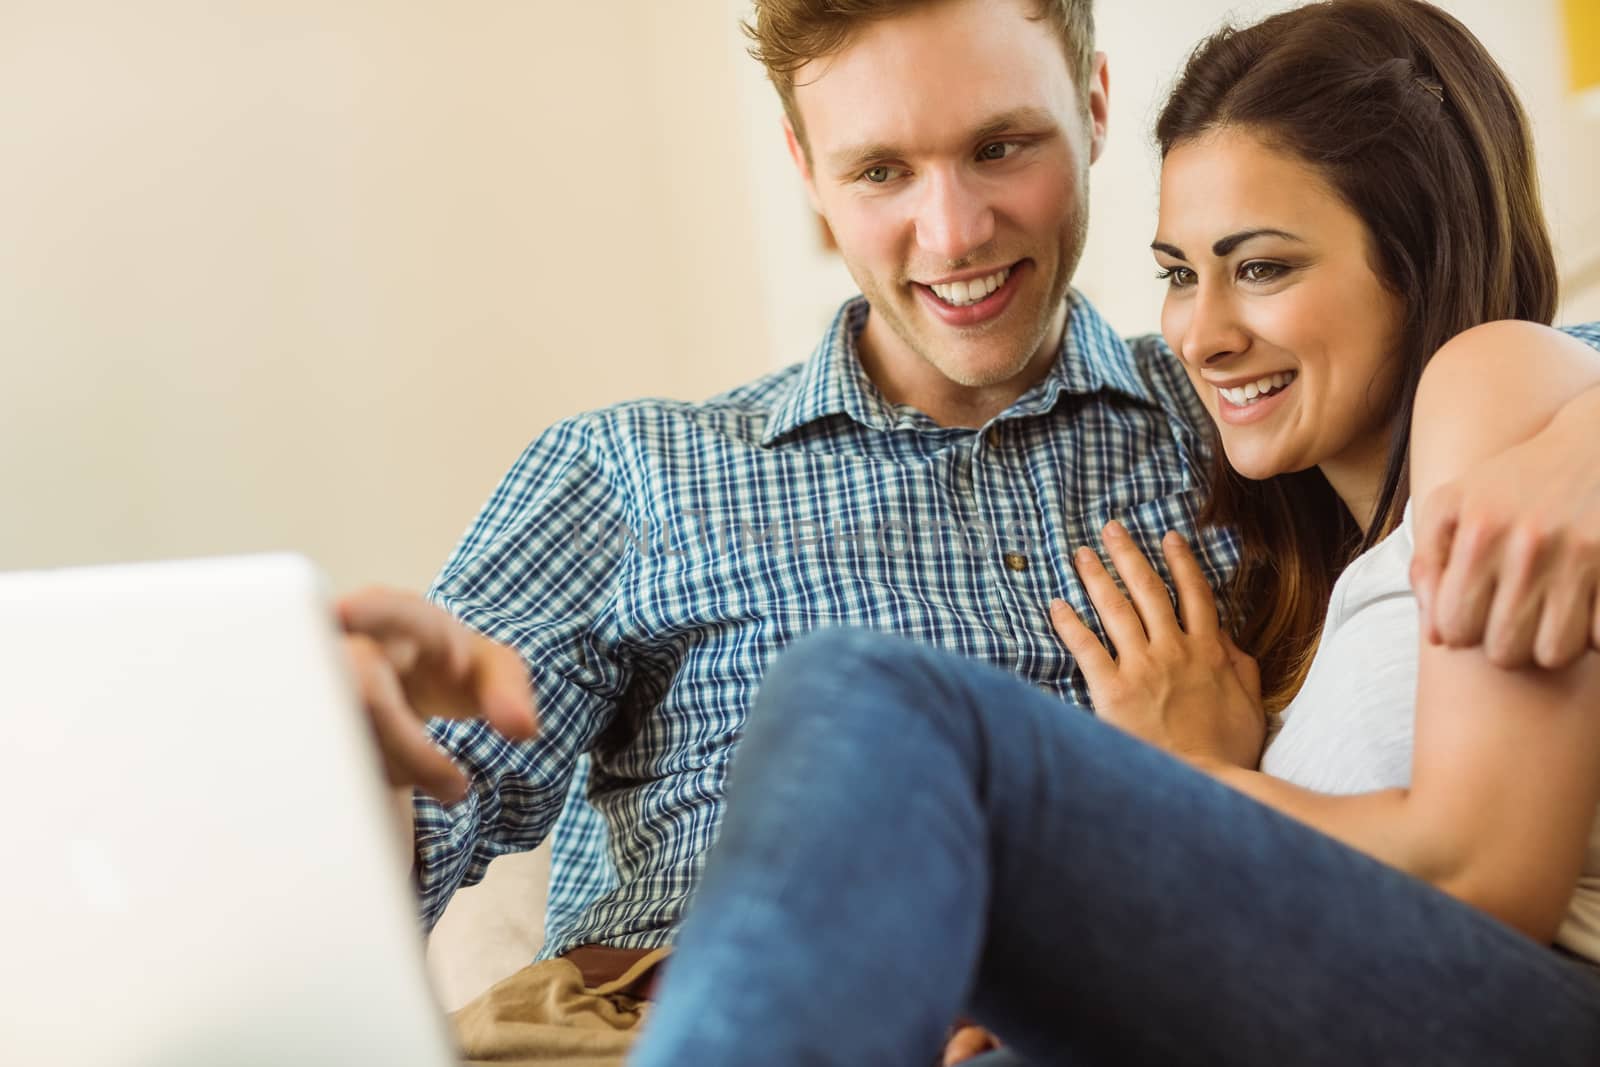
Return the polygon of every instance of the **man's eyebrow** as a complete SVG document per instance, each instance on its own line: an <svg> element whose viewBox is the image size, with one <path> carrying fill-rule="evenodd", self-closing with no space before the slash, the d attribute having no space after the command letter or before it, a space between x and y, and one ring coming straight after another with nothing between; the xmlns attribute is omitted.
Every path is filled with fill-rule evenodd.
<svg viewBox="0 0 1600 1067"><path fill-rule="evenodd" d="M1005 133L1021 130L1053 130L1057 125L1054 116L1046 109L1034 107L1020 107L999 114L978 128L971 137L974 142L986 140Z"/></svg>
<svg viewBox="0 0 1600 1067"><path fill-rule="evenodd" d="M879 159L892 158L900 153L895 147L885 142L877 142L850 147L831 154L828 156L830 168L839 173L852 173Z"/></svg>
<svg viewBox="0 0 1600 1067"><path fill-rule="evenodd" d="M1302 238L1289 232L1271 228L1263 228L1234 233L1217 241L1212 247L1213 254L1218 258L1225 257L1234 251L1242 244L1250 240L1262 237L1277 237L1300 243L1304 243ZM1151 249L1188 263L1188 257L1183 251L1175 246L1158 241L1151 244Z"/></svg>
<svg viewBox="0 0 1600 1067"><path fill-rule="evenodd" d="M1058 123L1047 109L1032 107L1020 107L995 115L980 126L969 136L972 142L984 141L1002 134L1019 130L1048 129L1053 130ZM828 155L829 166L838 172L850 173L878 160L898 157L904 154L902 149L887 142L872 142L843 148Z"/></svg>

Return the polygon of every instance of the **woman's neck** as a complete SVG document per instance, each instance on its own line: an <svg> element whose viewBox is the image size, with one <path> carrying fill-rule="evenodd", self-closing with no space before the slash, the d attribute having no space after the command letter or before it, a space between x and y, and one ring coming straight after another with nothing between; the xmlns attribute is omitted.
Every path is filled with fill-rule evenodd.
<svg viewBox="0 0 1600 1067"><path fill-rule="evenodd" d="M1388 435L1382 435L1360 447L1351 449L1339 457L1319 464L1319 468L1365 536L1373 523L1387 465L1390 442Z"/></svg>

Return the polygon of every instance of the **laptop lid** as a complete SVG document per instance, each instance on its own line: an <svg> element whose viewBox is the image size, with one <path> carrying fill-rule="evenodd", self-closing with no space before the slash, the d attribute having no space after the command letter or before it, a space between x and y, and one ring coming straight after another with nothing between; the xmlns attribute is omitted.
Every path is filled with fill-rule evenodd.
<svg viewBox="0 0 1600 1067"><path fill-rule="evenodd" d="M446 1028L426 982L420 929L405 874L407 862L377 760L348 678L322 581L310 563L293 556L271 556L0 575L0 790L9 824L0 855L0 1063L179 1065L387 1064L441 1067L454 1061Z"/></svg>

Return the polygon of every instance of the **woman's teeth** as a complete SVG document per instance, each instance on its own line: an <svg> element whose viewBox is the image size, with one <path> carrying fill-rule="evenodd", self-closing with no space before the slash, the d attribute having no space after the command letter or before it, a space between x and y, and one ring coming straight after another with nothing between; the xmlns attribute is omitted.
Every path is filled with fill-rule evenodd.
<svg viewBox="0 0 1600 1067"><path fill-rule="evenodd" d="M1292 371L1269 376L1236 388L1218 388L1219 393L1233 405L1239 407L1246 407L1286 387L1296 377Z"/></svg>
<svg viewBox="0 0 1600 1067"><path fill-rule="evenodd" d="M956 307L970 306L984 299L1003 285L1009 276L1012 268L1007 268L983 278L940 285L929 286L942 301Z"/></svg>

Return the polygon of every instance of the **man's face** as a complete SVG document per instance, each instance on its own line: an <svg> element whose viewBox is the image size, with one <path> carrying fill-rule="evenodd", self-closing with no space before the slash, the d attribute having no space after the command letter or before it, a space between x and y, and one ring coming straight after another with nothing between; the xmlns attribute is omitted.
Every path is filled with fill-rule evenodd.
<svg viewBox="0 0 1600 1067"><path fill-rule="evenodd" d="M796 75L795 101L808 143L810 157L789 137L815 207L827 220L850 272L872 306L864 344L880 368L910 393L954 385L988 391L1034 373L1055 354L1066 291L1083 250L1087 222L1088 166L1099 154L1105 131L1106 83L1103 57L1097 57L1091 97L1084 101L1053 25L1036 17L1034 0L944 0L868 26L841 53L807 64Z"/></svg>

